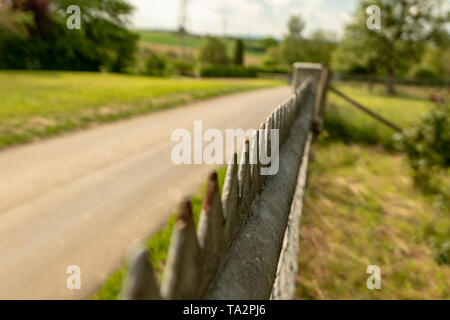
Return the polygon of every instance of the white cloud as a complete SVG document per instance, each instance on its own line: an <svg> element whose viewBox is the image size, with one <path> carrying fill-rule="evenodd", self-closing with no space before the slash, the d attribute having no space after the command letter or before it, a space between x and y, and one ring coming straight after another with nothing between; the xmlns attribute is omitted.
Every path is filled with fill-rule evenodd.
<svg viewBox="0 0 450 320"><path fill-rule="evenodd" d="M188 0L188 29L195 33L224 34L224 21L226 21L226 30L227 34L274 36L280 37L285 33L287 21L290 15L300 13L306 22L306 34L318 28L337 32L341 30L348 14L354 9L356 0ZM136 10L132 20L136 28L151 28L174 29L178 26L179 8L179 0L129 0L132 4L136 6Z"/></svg>

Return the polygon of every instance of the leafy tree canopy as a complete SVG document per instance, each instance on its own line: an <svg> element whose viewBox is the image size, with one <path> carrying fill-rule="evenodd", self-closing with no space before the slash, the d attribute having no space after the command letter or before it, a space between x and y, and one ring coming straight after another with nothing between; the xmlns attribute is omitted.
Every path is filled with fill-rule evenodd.
<svg viewBox="0 0 450 320"><path fill-rule="evenodd" d="M387 73L387 91L395 94L394 78L397 73L406 73L410 65L418 61L422 55L424 46L428 43L442 44L449 37L445 24L450 17L450 13L444 11L443 1L439 0L361 0L357 11L353 16L352 22L346 28L344 38L333 58L333 66L335 70L341 71L364 70L368 73ZM368 15L365 9L371 5L377 5L381 10L381 30L370 30L367 26Z"/></svg>

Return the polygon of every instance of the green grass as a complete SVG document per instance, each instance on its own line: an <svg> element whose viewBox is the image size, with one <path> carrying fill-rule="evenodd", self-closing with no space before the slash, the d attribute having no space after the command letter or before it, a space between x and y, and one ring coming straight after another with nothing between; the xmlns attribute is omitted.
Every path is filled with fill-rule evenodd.
<svg viewBox="0 0 450 320"><path fill-rule="evenodd" d="M428 94L434 92L440 92L444 89L425 87L398 86L399 95L395 96L390 96L384 93L384 87L380 85L375 86L373 94L369 92L366 86L353 83L340 83L335 86L345 94L394 123L403 128L407 127L420 118L430 107L431 103L428 99ZM332 138L347 142L357 142L371 145L380 143L391 150L393 146L392 136L395 131L362 112L331 92L328 95L328 103L324 119L326 129Z"/></svg>
<svg viewBox="0 0 450 320"><path fill-rule="evenodd" d="M256 79L248 80L225 79L209 80L170 78L155 78L139 76L112 74L72 72L60 72L0 71L0 148L10 145L32 141L33 139L57 134L66 131L87 127L96 123L108 122L171 107L196 100L210 98L218 95L273 86L282 85L281 81Z"/></svg>
<svg viewBox="0 0 450 320"><path fill-rule="evenodd" d="M296 298L301 299L450 299L450 265L440 264L436 256L440 254L429 243L435 234L445 235L449 241L450 222L448 217L436 215L431 199L424 195L415 187L404 156L387 153L382 148L357 145L351 145L335 142L315 144L300 233L300 256ZM367 275L366 268L370 265L378 265L381 269L381 290L369 290L366 286Z"/></svg>
<svg viewBox="0 0 450 320"><path fill-rule="evenodd" d="M140 33L140 40L145 42L168 45L173 46L179 46L191 48L197 48L201 46L204 41L204 37L198 37L187 35L183 37L173 33L153 31L144 31Z"/></svg>
<svg viewBox="0 0 450 320"><path fill-rule="evenodd" d="M434 196L423 192L415 183L405 155L390 152L393 147L392 135L394 131L361 112L330 92L324 119L325 131L313 149L308 188L306 193L300 235L300 254L296 298L301 299L450 299L450 258L450 220L446 211L436 207ZM365 86L354 83L341 83L336 86L350 97L402 127L408 126L419 119L432 105L427 98L430 93L439 93L444 89L425 87L399 86L397 96L385 95L383 86L376 86L373 93L369 93ZM381 290L370 290L365 286L369 275L365 272L369 265L378 265L381 269Z"/></svg>
<svg viewBox="0 0 450 320"><path fill-rule="evenodd" d="M149 251L152 265L160 281L162 280L165 263L169 249L172 232L176 219L178 213L174 213L170 217L164 227L153 235L146 241L146 245ZM126 271L126 264L121 269L111 274L96 294L92 299L97 300L116 300L118 297L123 279ZM195 196L191 197L194 221L197 226L199 219L202 207L203 199L207 185L204 185L201 190ZM221 192L223 187L226 171L226 167L223 167L217 170L219 184Z"/></svg>

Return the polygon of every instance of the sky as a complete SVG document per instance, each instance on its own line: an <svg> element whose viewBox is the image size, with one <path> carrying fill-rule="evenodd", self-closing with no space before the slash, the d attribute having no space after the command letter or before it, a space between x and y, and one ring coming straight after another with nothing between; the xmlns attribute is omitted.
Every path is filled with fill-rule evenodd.
<svg viewBox="0 0 450 320"><path fill-rule="evenodd" d="M189 32L200 34L228 35L251 36L268 36L280 38L286 33L287 19L293 14L301 14L306 22L305 35L319 28L341 34L344 26L350 19L350 15L356 8L358 0L187 0L187 28ZM159 29L176 30L179 24L180 10L180 0L129 0L136 8L131 20L136 29Z"/></svg>

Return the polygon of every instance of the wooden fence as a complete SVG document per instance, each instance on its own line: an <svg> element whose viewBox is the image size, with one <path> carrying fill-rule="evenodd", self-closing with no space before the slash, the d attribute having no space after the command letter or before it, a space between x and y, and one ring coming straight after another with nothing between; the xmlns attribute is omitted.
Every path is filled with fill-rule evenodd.
<svg viewBox="0 0 450 320"><path fill-rule="evenodd" d="M321 118L329 76L329 71L320 65L296 64L294 68L294 93L277 107L260 127L263 131L255 131L252 141L246 141L241 156L241 164L237 163L237 154L234 155L234 162L228 166L222 194L219 189L217 175L214 171L209 177L198 228L195 227L192 215L192 206L189 200L183 201L174 228L161 286L149 262L149 252L145 249L134 249L120 295L121 299L287 299L293 296L297 271L298 233L308 166L310 146L321 125ZM259 173L263 164L248 160L257 159L262 149L270 153L270 129L278 129L280 141L279 172L272 176L264 176ZM259 132L265 132L261 137Z"/></svg>

